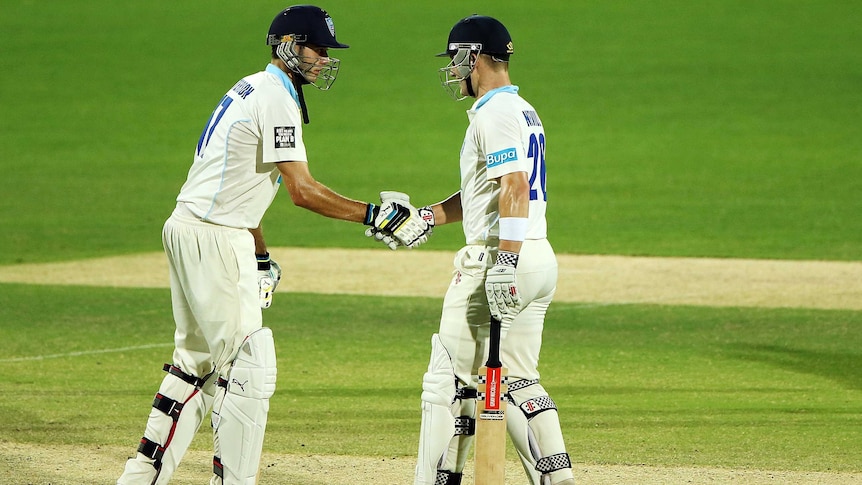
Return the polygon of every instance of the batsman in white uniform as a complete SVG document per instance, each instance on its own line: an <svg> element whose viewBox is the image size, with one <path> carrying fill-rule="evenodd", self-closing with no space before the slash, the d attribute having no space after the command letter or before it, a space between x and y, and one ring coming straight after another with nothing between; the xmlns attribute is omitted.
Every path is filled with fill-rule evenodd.
<svg viewBox="0 0 862 485"><path fill-rule="evenodd" d="M556 289L557 263L553 250L547 239L545 135L542 123L534 108L520 96L508 76L508 62L513 50L512 39L504 25L492 17L474 15L460 20L450 31L446 53L452 61L439 71L442 83L456 100L474 97L475 101L467 114L470 121L460 153L461 190L441 202L418 210L432 226L461 221L467 243L454 258L455 271L444 300L439 332L432 337L432 352L428 370L423 379L421 432L415 479L416 485L459 485L475 427L477 372L487 357L489 313L502 321L500 360L509 369L507 427L531 484L574 484L570 459L565 447L555 403L539 381L538 365L545 315Z"/></svg>
<svg viewBox="0 0 862 485"><path fill-rule="evenodd" d="M426 240L430 229L401 193L392 201L378 205L345 198L311 177L302 129L309 119L301 90L304 83L328 90L338 75L339 60L328 56L328 49L348 48L336 40L333 19L319 7L304 5L286 8L273 19L266 40L273 53L265 70L242 78L223 96L208 119L198 141L189 175L179 194L175 210L163 227L163 244L169 263L173 313L176 325L173 362L164 366L166 373L156 396L136 455L128 460L118 485L167 484L203 421L210 411L214 433L213 485L256 484L269 404L276 386L276 359L272 331L262 325L262 309L268 307L282 271L270 260L260 223L283 181L295 205L331 218L364 223L390 240L413 248Z"/></svg>

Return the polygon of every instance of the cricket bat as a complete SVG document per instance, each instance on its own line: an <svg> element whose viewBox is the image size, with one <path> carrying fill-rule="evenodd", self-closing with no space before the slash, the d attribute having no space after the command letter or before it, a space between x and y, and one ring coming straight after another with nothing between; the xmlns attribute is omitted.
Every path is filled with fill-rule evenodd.
<svg viewBox="0 0 862 485"><path fill-rule="evenodd" d="M479 379L478 392L482 398L477 404L477 416L475 432L475 455L474 485L504 485L505 481L506 421L504 395L507 391L507 387L502 381L508 370L502 366L499 356L501 323L492 317L490 325L489 355L485 365L479 369Z"/></svg>

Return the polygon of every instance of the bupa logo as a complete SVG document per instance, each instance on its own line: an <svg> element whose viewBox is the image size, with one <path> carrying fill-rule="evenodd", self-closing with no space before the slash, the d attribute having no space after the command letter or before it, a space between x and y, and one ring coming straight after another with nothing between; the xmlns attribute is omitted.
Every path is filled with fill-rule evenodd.
<svg viewBox="0 0 862 485"><path fill-rule="evenodd" d="M507 162L518 160L516 148L511 147L486 155L486 164L487 168L492 168L503 164Z"/></svg>
<svg viewBox="0 0 862 485"><path fill-rule="evenodd" d="M291 126L287 127L274 127L274 134L275 138L274 143L274 148L295 148L296 144L295 135L295 127Z"/></svg>

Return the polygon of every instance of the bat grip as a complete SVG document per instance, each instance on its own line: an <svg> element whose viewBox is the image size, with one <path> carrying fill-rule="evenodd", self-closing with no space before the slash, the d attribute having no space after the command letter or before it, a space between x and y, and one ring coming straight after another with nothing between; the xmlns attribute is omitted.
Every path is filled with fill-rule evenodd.
<svg viewBox="0 0 862 485"><path fill-rule="evenodd" d="M490 323L489 350L488 359L486 363L486 367L491 368L499 368L503 366L500 360L501 321L491 316Z"/></svg>

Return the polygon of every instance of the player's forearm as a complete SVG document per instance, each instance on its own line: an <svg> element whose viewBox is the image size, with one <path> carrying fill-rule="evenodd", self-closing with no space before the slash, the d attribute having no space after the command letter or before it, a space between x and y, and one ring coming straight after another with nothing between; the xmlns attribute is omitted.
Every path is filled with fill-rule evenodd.
<svg viewBox="0 0 862 485"><path fill-rule="evenodd" d="M344 197L319 182L315 182L293 190L288 189L292 200L295 205L311 211L323 216L342 220L361 223L365 221L367 207L367 203Z"/></svg>
<svg viewBox="0 0 862 485"><path fill-rule="evenodd" d="M355 222L365 222L368 204L364 202L346 198L314 179L310 173L306 162L278 162L278 168L281 173L284 185L289 194L294 205L331 218Z"/></svg>
<svg viewBox="0 0 862 485"><path fill-rule="evenodd" d="M255 254L265 254L268 252L266 243L264 237L263 238L262 226L259 225L257 228L249 229L249 231L252 235L254 239L255 245Z"/></svg>
<svg viewBox="0 0 862 485"><path fill-rule="evenodd" d="M529 184L525 172L517 172L501 177L501 189L498 202L500 219L508 219L505 230L501 221L501 228L499 250L519 253L526 230L526 222L529 215Z"/></svg>
<svg viewBox="0 0 862 485"><path fill-rule="evenodd" d="M439 226L445 224L459 222L463 219L463 213L461 203L461 193L459 191L442 201L431 206L435 217L435 225Z"/></svg>

